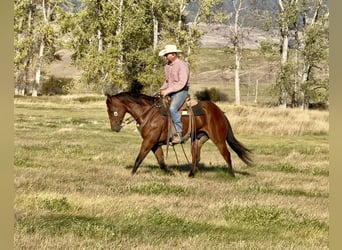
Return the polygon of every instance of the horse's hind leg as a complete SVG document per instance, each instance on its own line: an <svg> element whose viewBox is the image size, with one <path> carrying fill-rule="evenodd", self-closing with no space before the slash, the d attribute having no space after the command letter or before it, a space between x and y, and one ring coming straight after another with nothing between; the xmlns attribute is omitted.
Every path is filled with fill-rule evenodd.
<svg viewBox="0 0 342 250"><path fill-rule="evenodd" d="M231 157L230 153L224 140L223 142L215 143L221 154L227 163L228 165L228 171L231 176L235 177L235 174L232 166Z"/></svg>

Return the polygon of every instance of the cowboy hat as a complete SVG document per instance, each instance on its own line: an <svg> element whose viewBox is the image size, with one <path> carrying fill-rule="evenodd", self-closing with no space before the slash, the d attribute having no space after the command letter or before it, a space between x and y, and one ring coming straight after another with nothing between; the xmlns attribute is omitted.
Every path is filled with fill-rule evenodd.
<svg viewBox="0 0 342 250"><path fill-rule="evenodd" d="M177 49L176 45L172 45L168 44L170 45L165 45L165 48L159 52L159 56L164 56L169 53L182 52L181 50Z"/></svg>

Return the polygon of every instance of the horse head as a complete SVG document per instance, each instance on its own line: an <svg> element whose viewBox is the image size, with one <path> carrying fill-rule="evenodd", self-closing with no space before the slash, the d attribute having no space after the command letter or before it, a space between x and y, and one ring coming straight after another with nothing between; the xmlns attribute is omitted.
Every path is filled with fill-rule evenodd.
<svg viewBox="0 0 342 250"><path fill-rule="evenodd" d="M120 100L120 99L115 96L116 95L112 96L107 95L106 106L107 104L107 110L109 118L111 129L113 131L118 132L121 130L122 126L123 119L127 111L125 107L121 101Z"/></svg>

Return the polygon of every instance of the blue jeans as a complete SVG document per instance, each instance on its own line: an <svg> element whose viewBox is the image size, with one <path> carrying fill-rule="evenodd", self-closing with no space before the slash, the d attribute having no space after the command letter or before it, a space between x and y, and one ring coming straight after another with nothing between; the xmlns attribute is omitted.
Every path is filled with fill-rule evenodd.
<svg viewBox="0 0 342 250"><path fill-rule="evenodd" d="M181 107L185 100L188 94L188 89L187 87L182 90L178 92L172 93L170 95L171 99L170 110L171 117L174 123L175 127L177 133L182 133L182 127L181 116L178 112L179 108Z"/></svg>

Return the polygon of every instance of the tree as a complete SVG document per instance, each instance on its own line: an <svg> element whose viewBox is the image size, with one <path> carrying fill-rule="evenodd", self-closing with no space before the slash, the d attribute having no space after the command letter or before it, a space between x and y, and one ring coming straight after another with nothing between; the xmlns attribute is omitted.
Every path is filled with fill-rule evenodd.
<svg viewBox="0 0 342 250"><path fill-rule="evenodd" d="M229 31L226 36L231 41L234 57L235 59L233 69L234 67L234 78L235 100L235 104L240 105L240 77L241 63L243 48L243 42L245 34L243 28L243 21L241 17L242 12L246 9L244 0L231 0L232 7L232 11L231 15L226 15L224 19L233 19L232 23L229 27Z"/></svg>
<svg viewBox="0 0 342 250"><path fill-rule="evenodd" d="M302 59L302 63L298 69L300 86L301 100L301 108L307 108L310 102L327 102L328 96L327 97L328 87L328 65L327 61L328 55L328 39L327 20L328 14L326 6L324 6L322 0L315 0L302 3L303 23L303 37L300 49Z"/></svg>
<svg viewBox="0 0 342 250"><path fill-rule="evenodd" d="M327 68L328 39L327 24L328 10L326 4L321 0L292 0L286 1L280 0L278 1L280 8L279 23L281 38L281 67L277 83L274 88L279 96L279 103L285 107L289 105L293 107L301 106L303 108L307 107L310 102L327 101L327 91L328 87ZM289 40L293 40L292 50L289 51Z"/></svg>
<svg viewBox="0 0 342 250"><path fill-rule="evenodd" d="M121 89L127 88L133 82L137 81L152 87L158 85L162 82L163 72L161 65L161 59L156 51L166 43L175 42L182 48L189 39L185 22L185 11L188 1L173 0L175 1L151 0L138 1L134 0L108 0L102 1L82 0L82 5L76 13L70 12L65 14L64 18L60 22L63 28L63 32L70 37L69 47L75 52L73 61L83 70L83 80L93 89L100 91L104 86L109 85Z"/></svg>
<svg viewBox="0 0 342 250"><path fill-rule="evenodd" d="M54 55L58 44L59 30L55 23L55 18L59 10L60 12L60 5L65 1L61 0L23 0L21 1L16 1L14 6L15 12L14 18L16 24L14 28L16 34L14 43L15 49L15 72L17 87L22 90L28 87L28 82L32 81L31 88L32 96L37 96L41 81L42 72L44 68L44 64L52 61L55 59Z"/></svg>
<svg viewBox="0 0 342 250"><path fill-rule="evenodd" d="M34 14L35 9L32 0L25 0L21 1L14 1L14 30L15 34L14 43L15 55L14 59L15 71L15 84L16 94L24 94L26 86L29 80L29 72L33 58L33 47L32 22L33 24L32 17Z"/></svg>
<svg viewBox="0 0 342 250"><path fill-rule="evenodd" d="M278 19L280 34L280 52L281 56L280 65L280 74L278 78L278 82L277 86L280 92L279 103L285 107L288 105L288 100L289 96L294 96L289 93L289 85L288 87L289 82L290 74L293 74L292 69L294 68L288 65L288 55L289 43L290 29L296 22L298 18L297 13L297 0L277 0L280 8Z"/></svg>
<svg viewBox="0 0 342 250"><path fill-rule="evenodd" d="M242 56L242 51L243 47L242 46L242 42L243 36L241 31L240 16L240 12L244 10L243 3L244 5L244 0L232 0L233 5L234 9L234 26L231 39L233 46L235 57L235 66L234 70L235 72L234 76L235 94L235 104L239 105L240 103L240 76L239 78L240 70L241 68L240 63Z"/></svg>
<svg viewBox="0 0 342 250"><path fill-rule="evenodd" d="M193 49L197 48L199 40L203 32L200 32L199 27L199 22L207 23L212 21L215 22L221 22L227 18L227 16L223 14L219 7L222 3L222 0L199 0L195 2L197 6L197 12L196 10L194 16L188 26L187 52L187 55L190 56Z"/></svg>

